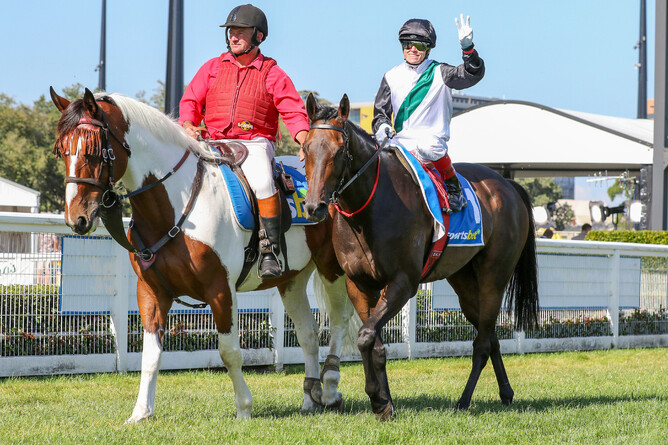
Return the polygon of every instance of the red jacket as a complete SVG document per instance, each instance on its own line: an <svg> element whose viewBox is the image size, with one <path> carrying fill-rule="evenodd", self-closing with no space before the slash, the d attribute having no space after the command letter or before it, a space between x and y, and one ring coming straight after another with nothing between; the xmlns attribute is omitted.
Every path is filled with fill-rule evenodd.
<svg viewBox="0 0 668 445"><path fill-rule="evenodd" d="M221 56L210 60L202 66L186 89L180 104L180 123L189 120L198 125L203 118L212 138L219 139L233 138L249 140L259 136L275 141L278 130L278 114L282 117L293 138L300 131L309 129L309 123L303 102L286 73L277 66L275 61L260 54L247 67L239 68L231 54L224 52Z"/></svg>

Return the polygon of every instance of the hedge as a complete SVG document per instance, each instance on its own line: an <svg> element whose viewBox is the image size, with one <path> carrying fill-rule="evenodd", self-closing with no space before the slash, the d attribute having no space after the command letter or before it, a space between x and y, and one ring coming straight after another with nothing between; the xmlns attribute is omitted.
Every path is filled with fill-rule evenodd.
<svg viewBox="0 0 668 445"><path fill-rule="evenodd" d="M651 231L647 230L637 231L608 231L592 230L587 235L585 240L598 241L621 242L633 243L650 244L668 245L668 231Z"/></svg>

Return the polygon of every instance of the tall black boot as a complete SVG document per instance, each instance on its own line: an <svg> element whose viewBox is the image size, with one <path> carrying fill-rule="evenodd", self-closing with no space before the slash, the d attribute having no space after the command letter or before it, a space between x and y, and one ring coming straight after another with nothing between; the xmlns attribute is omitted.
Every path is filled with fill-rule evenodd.
<svg viewBox="0 0 668 445"><path fill-rule="evenodd" d="M261 257L258 266L258 273L260 278L269 278L280 277L282 274L282 264L278 257L280 253L281 219L281 215L273 217L264 217L260 216L261 229L259 234L260 238L260 251Z"/></svg>
<svg viewBox="0 0 668 445"><path fill-rule="evenodd" d="M450 208L451 212L458 212L462 210L462 208L466 206L467 202L462 190L461 184L456 174L449 178L444 181L446 186L448 197L448 201Z"/></svg>

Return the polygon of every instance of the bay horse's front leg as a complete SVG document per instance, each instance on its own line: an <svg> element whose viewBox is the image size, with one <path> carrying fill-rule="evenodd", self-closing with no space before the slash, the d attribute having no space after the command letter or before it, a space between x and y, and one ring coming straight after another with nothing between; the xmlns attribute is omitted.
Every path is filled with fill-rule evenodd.
<svg viewBox="0 0 668 445"><path fill-rule="evenodd" d="M172 303L169 298L161 300L140 276L137 287L138 302L142 323L144 328L140 386L136 403L130 418L126 420L125 424L138 423L154 415L154 405L162 348L161 341L167 321L167 314Z"/></svg>
<svg viewBox="0 0 668 445"><path fill-rule="evenodd" d="M406 276L396 276L394 281L387 284L371 312L371 303L364 314L359 312L364 310L362 302L372 303L374 297L360 290L351 280L347 277L348 292L352 302L364 322L358 336L358 347L362 357L366 380L365 389L370 399L373 411L379 420L383 421L388 420L393 416L395 411L390 392L386 370L386 350L381 338L381 332L386 323L396 315L410 298L414 295L417 288L417 282L413 287Z"/></svg>

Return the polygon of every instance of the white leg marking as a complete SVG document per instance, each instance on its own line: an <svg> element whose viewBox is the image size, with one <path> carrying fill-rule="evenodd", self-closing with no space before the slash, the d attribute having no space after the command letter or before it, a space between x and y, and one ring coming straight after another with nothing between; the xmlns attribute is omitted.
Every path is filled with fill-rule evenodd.
<svg viewBox="0 0 668 445"><path fill-rule="evenodd" d="M238 328L238 314L235 288L233 283L228 283L231 290L232 306L231 314L232 318L231 330L229 334L225 334L219 333L219 352L224 365L228 369L228 374L232 382L235 395L235 403L237 411L237 418L242 419L251 417L252 405L252 396L243 376L242 371L242 354L239 341Z"/></svg>
<svg viewBox="0 0 668 445"><path fill-rule="evenodd" d="M219 333L219 352L224 364L228 371L228 374L232 382L235 394L235 403L237 410L237 418L250 418L252 407L252 396L243 376L242 371L242 355L239 343L238 330L236 321L233 326L230 334L223 334ZM238 315L235 309L233 312L235 318Z"/></svg>
<svg viewBox="0 0 668 445"><path fill-rule="evenodd" d="M283 303L288 314L294 322L296 334L303 351L305 366L305 378L320 378L319 353L319 347L318 332L315 320L312 314L306 292L306 285L313 269L309 267L298 274L287 288L283 296ZM302 411L310 412L315 410L317 406L309 395L304 394L304 401L302 407Z"/></svg>
<svg viewBox="0 0 668 445"><path fill-rule="evenodd" d="M331 335L329 355L333 355L340 358L344 344L344 341L348 339L351 347L355 339L345 337L348 332L351 319L355 314L353 305L349 300L345 284L345 278L341 277L332 283L328 282L325 278L317 274L314 278L314 285L317 296L324 299L330 322L330 337ZM340 373L329 369L322 377L322 387L323 391L322 400L323 404L328 405L332 404L337 401L342 396L338 391L338 386L340 379Z"/></svg>
<svg viewBox="0 0 668 445"><path fill-rule="evenodd" d="M144 332L141 373L140 387L136 404L131 417L124 423L138 423L154 414L154 401L156 392L157 378L159 370L162 347L159 341L158 333L149 333L145 331Z"/></svg>

